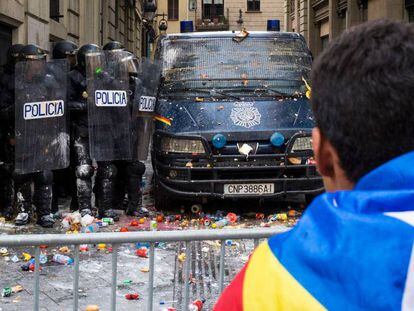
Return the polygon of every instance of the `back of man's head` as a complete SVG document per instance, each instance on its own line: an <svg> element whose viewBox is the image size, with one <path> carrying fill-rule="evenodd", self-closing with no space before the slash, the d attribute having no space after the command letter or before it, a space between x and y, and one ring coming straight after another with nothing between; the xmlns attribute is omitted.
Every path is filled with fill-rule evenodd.
<svg viewBox="0 0 414 311"><path fill-rule="evenodd" d="M371 170L396 157L414 149L414 26L400 22L382 21L376 21L363 24L348 31L331 43L315 62L312 72L312 104L316 123L322 135L336 150L340 164L348 179L354 183Z"/></svg>

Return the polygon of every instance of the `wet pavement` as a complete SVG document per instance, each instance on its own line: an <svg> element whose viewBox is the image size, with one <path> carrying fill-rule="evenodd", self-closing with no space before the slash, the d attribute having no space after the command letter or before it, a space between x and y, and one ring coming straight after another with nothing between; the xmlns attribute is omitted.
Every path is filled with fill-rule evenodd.
<svg viewBox="0 0 414 311"><path fill-rule="evenodd" d="M233 202L219 201L203 207L205 214L217 215L217 209L225 216L229 212L233 212L240 217L236 223L225 228L245 228L267 226L284 228L293 226L303 210L303 205L299 199L295 202L286 203L278 202L263 203L255 201L247 202ZM181 311L184 287L182 254L186 251L184 243L159 243L155 249L154 304L154 311L173 306ZM137 249L146 245L124 244L118 250L117 306L117 310L145 310L148 302L148 275L149 259L136 256ZM103 310L110 310L111 260L110 244L100 251L97 245L88 245L89 250L80 254L79 306L80 310L85 310L87 305L98 305ZM220 243L216 241L192 242L191 256L190 289L190 301L197 299L206 299L203 310L211 310L219 294L218 276ZM34 256L34 249L26 248L7 248L8 254L0 257L0 289L20 285L24 288L21 292L14 293L9 297L0 297L0 311L11 310L28 310L33 308L33 296L34 272L22 271L21 266L25 263L22 258L23 251ZM53 262L51 256L60 253L59 246L45 249L48 255L48 262L43 265L40 274L40 310L72 310L72 290L74 269L72 265L63 265ZM225 274L225 285L229 283L247 260L253 248L253 241L249 240L226 241ZM163 211L164 219L171 215L179 215L180 220L172 221L163 221L158 224L158 230L181 230L207 228L200 221L200 215L192 214L190 210L191 202L184 203L171 207L171 211ZM9 223L0 223L0 234L51 233L67 233L59 220L53 229L44 229L35 225L16 227ZM132 220L141 220L122 215L118 223L98 229L105 232L118 231L122 228L126 228L130 231L139 230L149 230L149 221L161 214L153 212L151 216L136 227L130 226ZM148 186L144 199L144 206L153 211L153 202ZM68 211L69 202L65 199L60 206L62 215ZM130 293L139 293L139 300L126 300L125 295ZM67 255L73 258L73 248L69 247ZM19 262L12 261L14 255L19 256ZM279 213L283 217L276 217L275 213ZM273 215L269 222L268 214ZM264 214L264 219L259 219L263 217L258 212Z"/></svg>

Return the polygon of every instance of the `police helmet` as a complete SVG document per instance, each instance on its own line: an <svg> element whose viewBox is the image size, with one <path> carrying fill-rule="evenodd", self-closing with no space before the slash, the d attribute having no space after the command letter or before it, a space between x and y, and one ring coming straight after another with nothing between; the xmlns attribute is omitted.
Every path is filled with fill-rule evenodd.
<svg viewBox="0 0 414 311"><path fill-rule="evenodd" d="M130 52L126 52L125 57L121 60L126 62L128 71L129 74L135 76L138 74L139 63L138 60L134 54Z"/></svg>
<svg viewBox="0 0 414 311"><path fill-rule="evenodd" d="M15 44L11 46L10 46L7 52L7 63L11 64L15 63L20 59L21 55L21 51L24 46L23 44Z"/></svg>
<svg viewBox="0 0 414 311"><path fill-rule="evenodd" d="M29 45L25 45L21 50L21 57L26 60L34 60L45 59L47 54L46 55L46 51L41 48L37 45L33 44L27 44Z"/></svg>
<svg viewBox="0 0 414 311"><path fill-rule="evenodd" d="M121 43L118 41L112 41L107 43L103 46L103 50L111 51L124 50L125 48L122 43Z"/></svg>
<svg viewBox="0 0 414 311"><path fill-rule="evenodd" d="M52 53L53 59L64 59L68 57L69 55L73 55L75 54L78 47L76 44L71 41L66 40L64 41L60 41L58 42L54 45Z"/></svg>
<svg viewBox="0 0 414 311"><path fill-rule="evenodd" d="M77 52L77 62L78 66L82 68L82 69L86 69L86 54L100 52L100 48L98 45L92 44L86 44L82 46L81 47Z"/></svg>

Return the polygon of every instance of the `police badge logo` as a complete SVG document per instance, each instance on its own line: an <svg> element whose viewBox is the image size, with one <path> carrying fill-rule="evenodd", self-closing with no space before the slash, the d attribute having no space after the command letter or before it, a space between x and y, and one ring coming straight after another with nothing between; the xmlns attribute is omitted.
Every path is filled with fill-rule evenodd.
<svg viewBox="0 0 414 311"><path fill-rule="evenodd" d="M233 107L231 113L230 117L234 124L238 126L241 126L246 128L250 128L261 123L261 114L255 106L254 108L254 103L250 102L236 102Z"/></svg>

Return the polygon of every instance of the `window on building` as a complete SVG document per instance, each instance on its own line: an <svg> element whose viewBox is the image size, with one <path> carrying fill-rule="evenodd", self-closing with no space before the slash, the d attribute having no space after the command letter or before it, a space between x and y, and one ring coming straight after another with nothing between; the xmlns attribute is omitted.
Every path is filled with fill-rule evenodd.
<svg viewBox="0 0 414 311"><path fill-rule="evenodd" d="M322 51L328 46L329 42L329 35L324 35L326 36L323 36L320 38L321 42L321 49Z"/></svg>
<svg viewBox="0 0 414 311"><path fill-rule="evenodd" d="M51 0L49 1L50 7L50 18L58 22L59 22L60 14L60 3L59 5L60 0Z"/></svg>
<svg viewBox="0 0 414 311"><path fill-rule="evenodd" d="M260 11L260 0L247 0L247 11Z"/></svg>
<svg viewBox="0 0 414 311"><path fill-rule="evenodd" d="M295 6L296 0L290 0L290 13L294 13L295 11Z"/></svg>
<svg viewBox="0 0 414 311"><path fill-rule="evenodd" d="M179 18L179 0L168 0L168 19L171 20L178 20Z"/></svg>
<svg viewBox="0 0 414 311"><path fill-rule="evenodd" d="M203 0L203 19L214 19L224 15L224 0Z"/></svg>
<svg viewBox="0 0 414 311"><path fill-rule="evenodd" d="M12 44L12 28L9 27L0 23L0 65L5 64L7 59L7 52L9 48Z"/></svg>

